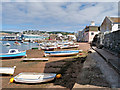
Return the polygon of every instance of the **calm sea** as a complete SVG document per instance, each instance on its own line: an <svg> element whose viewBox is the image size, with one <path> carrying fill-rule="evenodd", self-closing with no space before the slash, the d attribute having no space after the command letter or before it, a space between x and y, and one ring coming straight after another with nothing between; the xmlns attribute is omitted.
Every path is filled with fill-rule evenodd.
<svg viewBox="0 0 120 90"><path fill-rule="evenodd" d="M22 45L16 45L12 44L16 41L0 41L3 43L0 43L0 53L7 53L9 49L17 49L21 51L24 50L28 50L32 48L32 47L36 47L37 45L37 43L30 43L27 45L26 45L22 43L20 44ZM5 46L2 44L7 44L5 43L10 43L12 45L10 46ZM20 42L19 41L19 43L20 43Z"/></svg>

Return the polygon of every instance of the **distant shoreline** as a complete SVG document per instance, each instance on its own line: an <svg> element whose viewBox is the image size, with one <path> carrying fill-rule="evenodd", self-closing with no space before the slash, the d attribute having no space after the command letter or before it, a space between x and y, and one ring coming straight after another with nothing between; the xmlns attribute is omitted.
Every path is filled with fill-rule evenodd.
<svg viewBox="0 0 120 90"><path fill-rule="evenodd" d="M1 41L23 41L21 40L0 40Z"/></svg>

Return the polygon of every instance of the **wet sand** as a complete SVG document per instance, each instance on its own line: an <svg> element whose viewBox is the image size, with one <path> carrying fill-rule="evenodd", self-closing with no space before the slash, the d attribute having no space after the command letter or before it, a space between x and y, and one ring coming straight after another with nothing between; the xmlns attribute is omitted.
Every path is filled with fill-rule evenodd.
<svg viewBox="0 0 120 90"><path fill-rule="evenodd" d="M69 89L73 87L71 86L73 86L75 82L75 78L77 77L78 72L80 72L80 68L82 68L82 63L80 62L84 59L82 58L74 59L78 57L74 56L71 56L69 57L44 57L45 58L49 58L49 61L47 61L41 62L43 61L37 62L24 62L20 59L22 58L12 59L8 59L2 60L2 67L11 67L16 66L16 68L15 72L13 76L0 76L1 79L2 77L2 88L67 88ZM61 73L63 75L62 78L62 79L55 80L48 83L36 84L32 85L24 84L18 84L14 83L8 84L10 79L11 78L15 76L20 73L22 72L31 72L48 73ZM27 50L27 54L28 56L26 57L31 58L43 58L44 55L44 51L40 50ZM82 49L84 50L84 54L83 57L87 55L86 51L90 48L89 44L83 43L81 43L79 47L80 48L75 48L78 49ZM67 79L70 79L68 78L72 78L70 80L72 81L67 81ZM63 50L70 50L68 49L62 49ZM72 82L73 83L68 83L68 82ZM58 50L62 50L60 49L58 49ZM73 50L73 49L69 49L71 50ZM82 57L81 55L80 57ZM72 65L74 66L71 66Z"/></svg>

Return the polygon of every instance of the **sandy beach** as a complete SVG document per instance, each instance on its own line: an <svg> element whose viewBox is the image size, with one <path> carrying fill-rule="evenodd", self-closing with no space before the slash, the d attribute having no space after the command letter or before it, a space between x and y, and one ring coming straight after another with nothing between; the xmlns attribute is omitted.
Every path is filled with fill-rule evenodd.
<svg viewBox="0 0 120 90"><path fill-rule="evenodd" d="M24 62L20 59L22 58L12 59L8 59L2 60L2 67L11 67L16 66L16 69L14 74L12 75L14 76L0 76L1 79L2 77L2 88L64 88L68 89L72 88L76 80L77 75L80 71L81 66L82 68L82 63L85 59L87 54L86 51L90 48L89 44L83 43L79 43L79 48L75 48L78 49L82 49L84 52L83 56L80 56L79 58L75 56L65 57L43 57L45 58L49 58L49 61L31 62ZM11 78L22 72L31 72L48 73L61 73L63 75L61 79L55 80L48 83L36 84L32 85L24 84L18 84L14 83L8 84L10 79ZM44 55L44 51L42 50L27 50L27 57L30 58L42 58ZM68 49L61 49L64 50L70 50Z"/></svg>

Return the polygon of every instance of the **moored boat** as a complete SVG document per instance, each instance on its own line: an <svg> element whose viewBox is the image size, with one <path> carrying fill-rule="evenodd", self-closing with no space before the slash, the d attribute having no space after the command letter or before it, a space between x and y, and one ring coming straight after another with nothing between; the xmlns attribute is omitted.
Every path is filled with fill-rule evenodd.
<svg viewBox="0 0 120 90"><path fill-rule="evenodd" d="M14 44L15 45L21 45L19 42L15 41Z"/></svg>
<svg viewBox="0 0 120 90"><path fill-rule="evenodd" d="M28 42L23 42L23 44L28 45L30 43Z"/></svg>
<svg viewBox="0 0 120 90"><path fill-rule="evenodd" d="M10 46L12 44L9 43L7 43L2 45L6 46Z"/></svg>
<svg viewBox="0 0 120 90"><path fill-rule="evenodd" d="M22 73L21 73L14 77L14 82L23 83L38 83L47 82L53 80L54 80L54 79L56 76L56 74L52 73L40 73L28 72L24 72Z"/></svg>
<svg viewBox="0 0 120 90"><path fill-rule="evenodd" d="M21 42L22 43L24 43L23 39Z"/></svg>
<svg viewBox="0 0 120 90"><path fill-rule="evenodd" d="M14 58L27 56L26 53L26 51L19 51L16 49L11 49L7 52L9 53L4 53L0 54L0 58L4 59L7 58Z"/></svg>
<svg viewBox="0 0 120 90"><path fill-rule="evenodd" d="M65 51L46 51L44 52L45 56L68 56L77 55L79 52L79 50L69 50Z"/></svg>
<svg viewBox="0 0 120 90"><path fill-rule="evenodd" d="M0 74L6 74L13 75L15 70L16 66L12 67L0 67Z"/></svg>

